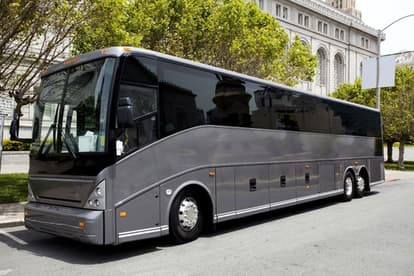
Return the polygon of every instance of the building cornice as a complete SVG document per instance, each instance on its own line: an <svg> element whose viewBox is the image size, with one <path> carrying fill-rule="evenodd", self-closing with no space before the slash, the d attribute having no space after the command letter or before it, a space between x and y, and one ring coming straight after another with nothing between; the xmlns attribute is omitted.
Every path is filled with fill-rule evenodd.
<svg viewBox="0 0 414 276"><path fill-rule="evenodd" d="M316 12L323 15L332 20L336 21L353 28L369 34L376 37L378 35L378 31L362 22L360 19L344 13L337 9L320 0L288 0L291 2L308 9Z"/></svg>

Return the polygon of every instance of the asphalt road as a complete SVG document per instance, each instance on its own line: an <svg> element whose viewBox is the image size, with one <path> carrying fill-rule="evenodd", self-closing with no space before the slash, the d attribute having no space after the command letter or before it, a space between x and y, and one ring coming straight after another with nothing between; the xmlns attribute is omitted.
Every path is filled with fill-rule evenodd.
<svg viewBox="0 0 414 276"><path fill-rule="evenodd" d="M26 230L22 227L0 229L0 275L136 275L328 275L414 275L414 179L393 181L377 186L371 194L363 198L344 203L334 199L325 200L219 225L218 230L191 243L178 246L170 244L168 240L164 238L126 244L116 247L97 247Z"/></svg>

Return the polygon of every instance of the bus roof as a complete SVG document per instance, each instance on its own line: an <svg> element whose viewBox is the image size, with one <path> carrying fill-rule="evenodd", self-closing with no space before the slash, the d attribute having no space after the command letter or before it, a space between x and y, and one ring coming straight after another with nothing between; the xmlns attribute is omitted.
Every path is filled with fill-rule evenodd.
<svg viewBox="0 0 414 276"><path fill-rule="evenodd" d="M58 64L52 66L42 73L40 77L43 77L70 67L90 61L106 57L119 57L126 54L135 53L142 54L172 61L177 63L184 64L210 71L212 71L227 75L233 76L258 83L265 84L274 87L282 88L282 89L324 99L358 107L378 112L381 112L374 108L326 96L318 95L307 92L281 84L236 72L185 59L165 54L150 50L139 48L118 46L120 47L111 47L90 52L68 59Z"/></svg>

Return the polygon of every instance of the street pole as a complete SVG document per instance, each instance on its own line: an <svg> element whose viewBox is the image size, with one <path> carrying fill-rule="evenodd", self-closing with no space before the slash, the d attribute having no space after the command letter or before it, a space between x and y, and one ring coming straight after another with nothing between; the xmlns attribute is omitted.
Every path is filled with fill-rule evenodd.
<svg viewBox="0 0 414 276"><path fill-rule="evenodd" d="M376 77L376 107L379 111L380 109L380 95L381 89L379 84L380 74L380 57L381 41L381 37L382 31L380 30L378 30L378 34L377 41L378 48L376 61L377 65L376 72L377 70Z"/></svg>

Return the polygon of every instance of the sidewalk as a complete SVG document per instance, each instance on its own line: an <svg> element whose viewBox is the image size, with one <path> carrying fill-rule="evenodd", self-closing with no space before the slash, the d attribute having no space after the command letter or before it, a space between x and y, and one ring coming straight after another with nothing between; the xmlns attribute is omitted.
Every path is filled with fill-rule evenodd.
<svg viewBox="0 0 414 276"><path fill-rule="evenodd" d="M24 215L23 216L24 208L24 203L13 203L9 204L0 204L0 228L2 228L14 226L23 225ZM391 170L385 170L385 182L390 182L398 180L406 180L410 179L414 180L414 172L410 171L410 172L397 171Z"/></svg>
<svg viewBox="0 0 414 276"><path fill-rule="evenodd" d="M0 204L0 228L10 227L15 226L22 225L23 223L24 216L23 214L25 201L20 203Z"/></svg>

